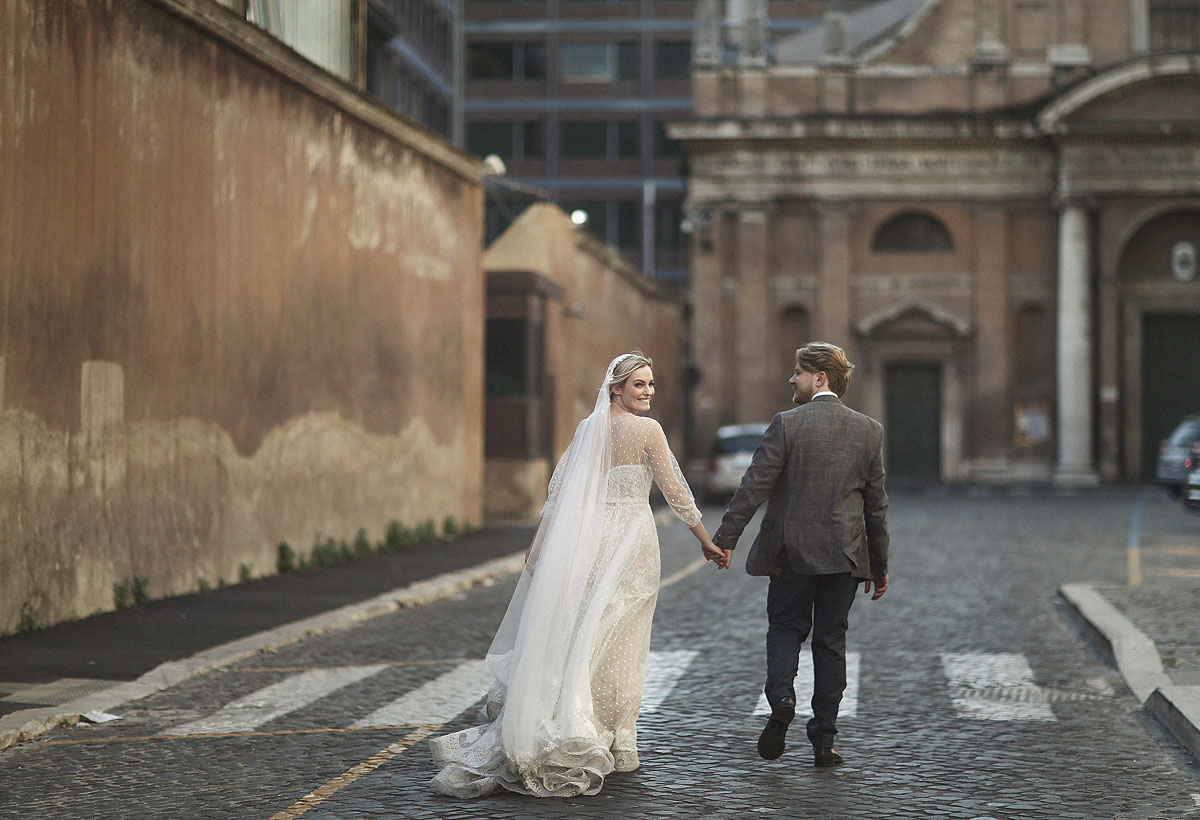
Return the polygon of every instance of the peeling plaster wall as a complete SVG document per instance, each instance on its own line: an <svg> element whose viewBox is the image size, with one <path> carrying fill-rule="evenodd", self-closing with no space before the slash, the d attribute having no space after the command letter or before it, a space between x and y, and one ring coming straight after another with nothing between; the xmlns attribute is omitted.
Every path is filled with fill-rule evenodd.
<svg viewBox="0 0 1200 820"><path fill-rule="evenodd" d="M481 517L483 300L481 187L476 162L425 131L383 111L226 10L202 0L15 0L0 9L0 190L0 565L0 631L15 629L23 605L43 624L112 607L112 582L143 574L154 597L194 589L200 580L235 579L241 563L271 572L279 540L306 550L316 533L350 539L361 526L376 540L391 519L413 526L429 518L477 522Z"/></svg>

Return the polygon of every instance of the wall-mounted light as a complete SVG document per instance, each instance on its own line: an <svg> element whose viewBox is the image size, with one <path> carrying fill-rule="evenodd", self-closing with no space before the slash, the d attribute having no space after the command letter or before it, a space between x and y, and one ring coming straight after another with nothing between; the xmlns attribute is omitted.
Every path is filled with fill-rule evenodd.
<svg viewBox="0 0 1200 820"><path fill-rule="evenodd" d="M580 227L586 225L589 220L589 215L587 211L582 209L576 209L571 212L570 217L571 221L575 226Z"/></svg>

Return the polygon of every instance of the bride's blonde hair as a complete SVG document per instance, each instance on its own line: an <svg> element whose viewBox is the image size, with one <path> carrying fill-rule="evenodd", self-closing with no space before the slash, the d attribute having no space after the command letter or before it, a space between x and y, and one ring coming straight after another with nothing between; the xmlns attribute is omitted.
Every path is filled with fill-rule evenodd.
<svg viewBox="0 0 1200 820"><path fill-rule="evenodd" d="M633 372L643 366L653 367L653 361L639 349L635 349L617 359L613 369L613 373L607 384L610 399L611 401L613 388L621 386L630 376Z"/></svg>

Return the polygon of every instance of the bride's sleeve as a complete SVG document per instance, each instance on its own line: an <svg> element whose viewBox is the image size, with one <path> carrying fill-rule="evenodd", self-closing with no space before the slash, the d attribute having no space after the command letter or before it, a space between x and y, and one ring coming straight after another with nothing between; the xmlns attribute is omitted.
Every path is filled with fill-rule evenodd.
<svg viewBox="0 0 1200 820"><path fill-rule="evenodd" d="M675 514L689 527L693 527L701 521L701 514L697 507L694 497L678 464L670 449L664 432L656 421L650 420L645 446L645 453L652 471L655 482Z"/></svg>

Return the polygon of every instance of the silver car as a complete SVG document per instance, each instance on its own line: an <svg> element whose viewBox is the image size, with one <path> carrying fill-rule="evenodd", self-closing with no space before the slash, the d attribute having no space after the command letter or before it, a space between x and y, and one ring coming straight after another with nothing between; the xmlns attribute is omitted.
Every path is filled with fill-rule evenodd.
<svg viewBox="0 0 1200 820"><path fill-rule="evenodd" d="M1200 415L1189 415L1182 420L1168 439L1161 443L1159 456L1157 461L1156 476L1158 483L1164 486L1174 495L1178 497L1187 481L1190 470L1200 462Z"/></svg>
<svg viewBox="0 0 1200 820"><path fill-rule="evenodd" d="M708 464L706 489L710 497L715 500L730 497L739 486L744 472L750 465L753 453L767 428L767 423L749 423L723 426L718 429Z"/></svg>

